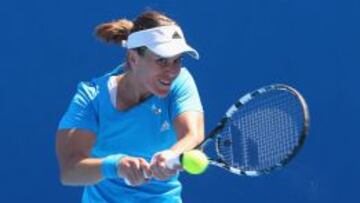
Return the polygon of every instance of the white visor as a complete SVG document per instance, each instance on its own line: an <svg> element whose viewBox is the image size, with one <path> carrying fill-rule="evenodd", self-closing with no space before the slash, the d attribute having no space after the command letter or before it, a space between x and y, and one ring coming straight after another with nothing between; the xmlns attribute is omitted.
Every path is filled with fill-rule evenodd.
<svg viewBox="0 0 360 203"><path fill-rule="evenodd" d="M130 34L127 41L123 43L123 46L127 48L127 49L131 49L140 47L145 46L157 55L166 58L172 57L182 53L187 53L196 59L199 59L199 55L198 52L187 44L182 31L179 26L174 25L169 26L162 26L154 28L144 30L136 32Z"/></svg>

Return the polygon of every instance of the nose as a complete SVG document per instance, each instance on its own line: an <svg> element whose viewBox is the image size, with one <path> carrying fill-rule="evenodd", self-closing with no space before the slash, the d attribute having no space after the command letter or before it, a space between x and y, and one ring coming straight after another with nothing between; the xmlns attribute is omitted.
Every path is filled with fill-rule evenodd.
<svg viewBox="0 0 360 203"><path fill-rule="evenodd" d="M175 78L179 73L181 68L179 64L171 64L167 66L166 70L166 74L171 78Z"/></svg>
<svg viewBox="0 0 360 203"><path fill-rule="evenodd" d="M172 68L170 70L170 75L173 79L174 78L180 73L180 71L181 68L179 64L174 64Z"/></svg>

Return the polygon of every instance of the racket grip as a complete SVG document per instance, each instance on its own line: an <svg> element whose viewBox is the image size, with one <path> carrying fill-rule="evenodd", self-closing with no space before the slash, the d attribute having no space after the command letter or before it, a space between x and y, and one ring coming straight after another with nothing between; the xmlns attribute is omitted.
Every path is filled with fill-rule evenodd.
<svg viewBox="0 0 360 203"><path fill-rule="evenodd" d="M124 180L125 184L129 186L133 186L127 178L124 178Z"/></svg>
<svg viewBox="0 0 360 203"><path fill-rule="evenodd" d="M154 163L155 159L156 156L157 158L157 155L162 154L163 158L164 156L166 160L165 165L168 169L174 169L176 165L181 165L181 156L183 155L178 155L173 152L174 151L168 150L164 150L166 151L163 151L156 153L153 157L151 161L151 163Z"/></svg>
<svg viewBox="0 0 360 203"><path fill-rule="evenodd" d="M180 156L176 156L176 157L169 158L166 163L166 167L169 169L174 169L176 165L181 165Z"/></svg>

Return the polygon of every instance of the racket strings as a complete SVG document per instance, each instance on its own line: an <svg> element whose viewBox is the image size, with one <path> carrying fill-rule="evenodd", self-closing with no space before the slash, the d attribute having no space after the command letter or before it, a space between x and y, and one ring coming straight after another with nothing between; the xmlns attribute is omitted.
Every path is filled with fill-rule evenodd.
<svg viewBox="0 0 360 203"><path fill-rule="evenodd" d="M220 136L217 137L216 142L216 151L219 157L220 161L225 163L228 165L233 166L234 164L233 159L234 161L233 152L233 147L232 149L233 140L230 129L227 127L225 127L220 135Z"/></svg>
<svg viewBox="0 0 360 203"><path fill-rule="evenodd" d="M285 91L272 91L258 96L242 107L232 115L231 120L224 129L218 139L218 151L224 162L233 167L241 168L243 170L251 170L261 171L270 169L279 164L289 156L299 142L299 137L303 124L303 112L298 100L295 96Z"/></svg>

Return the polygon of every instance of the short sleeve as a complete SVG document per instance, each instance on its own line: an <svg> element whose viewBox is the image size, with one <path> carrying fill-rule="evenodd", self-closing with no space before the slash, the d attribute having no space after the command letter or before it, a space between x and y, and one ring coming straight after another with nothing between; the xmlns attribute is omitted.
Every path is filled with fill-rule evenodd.
<svg viewBox="0 0 360 203"><path fill-rule="evenodd" d="M80 82L77 88L77 91L74 96L67 110L63 116L59 124L58 129L69 129L73 128L86 129L91 131L97 135L98 129L98 117L97 112L95 108L95 102L97 98L98 94L98 89L96 85L92 83L86 82Z"/></svg>
<svg viewBox="0 0 360 203"><path fill-rule="evenodd" d="M186 68L182 68L180 73L179 75L174 82L173 85L170 95L170 109L171 119L173 120L180 114L186 111L196 111L203 112L203 109L197 87L194 80L192 76Z"/></svg>

